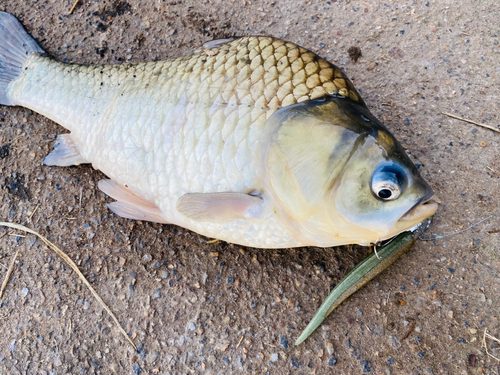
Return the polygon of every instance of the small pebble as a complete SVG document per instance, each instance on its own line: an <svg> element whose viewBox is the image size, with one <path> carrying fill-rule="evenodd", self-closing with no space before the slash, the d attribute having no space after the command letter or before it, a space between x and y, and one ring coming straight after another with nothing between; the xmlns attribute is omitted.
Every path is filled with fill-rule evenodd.
<svg viewBox="0 0 500 375"><path fill-rule="evenodd" d="M328 366L335 366L337 363L337 359L335 357L331 357L328 362Z"/></svg>
<svg viewBox="0 0 500 375"><path fill-rule="evenodd" d="M362 360L360 363L363 368L363 373L366 373L371 372L371 366L370 362L366 360Z"/></svg>
<svg viewBox="0 0 500 375"><path fill-rule="evenodd" d="M161 272L160 270L160 275L162 279L167 279L169 276L169 272L166 270L162 270Z"/></svg>
<svg viewBox="0 0 500 375"><path fill-rule="evenodd" d="M152 260L152 256L149 254L145 254L143 257L143 261L146 262L148 262Z"/></svg>
<svg viewBox="0 0 500 375"><path fill-rule="evenodd" d="M333 344L330 342L329 341L326 345L326 349L329 355L332 355L334 353Z"/></svg>
<svg viewBox="0 0 500 375"><path fill-rule="evenodd" d="M148 354L146 357L146 362L150 364L155 362L159 356L160 353L158 351L154 351L149 353Z"/></svg>
<svg viewBox="0 0 500 375"><path fill-rule="evenodd" d="M143 371L142 370L140 366L136 363L133 366L133 368L134 374L138 375L139 374Z"/></svg>
<svg viewBox="0 0 500 375"><path fill-rule="evenodd" d="M293 367L296 368L298 368L302 366L302 363L296 358L292 356L290 359Z"/></svg>
<svg viewBox="0 0 500 375"><path fill-rule="evenodd" d="M476 359L477 359L476 355L472 354L470 354L468 358L468 362L469 366L474 367L476 366Z"/></svg>
<svg viewBox="0 0 500 375"><path fill-rule="evenodd" d="M26 297L29 291L28 288L24 287L21 292L22 297Z"/></svg>
<svg viewBox="0 0 500 375"><path fill-rule="evenodd" d="M143 351L144 346L145 345L141 343L137 348L136 351L138 354L141 353L142 349Z"/></svg>
<svg viewBox="0 0 500 375"><path fill-rule="evenodd" d="M288 341L286 337L284 336L282 336L280 342L282 346L286 349L288 349Z"/></svg>
<svg viewBox="0 0 500 375"><path fill-rule="evenodd" d="M191 322L189 326L189 329L192 331L196 330L195 329L195 324Z"/></svg>
<svg viewBox="0 0 500 375"><path fill-rule="evenodd" d="M278 353L273 353L271 356L271 360L272 362L276 362L278 359Z"/></svg>
<svg viewBox="0 0 500 375"><path fill-rule="evenodd" d="M159 288L155 290L154 290L152 294L152 298L153 300L159 298L161 295L161 291L160 293L161 289Z"/></svg>

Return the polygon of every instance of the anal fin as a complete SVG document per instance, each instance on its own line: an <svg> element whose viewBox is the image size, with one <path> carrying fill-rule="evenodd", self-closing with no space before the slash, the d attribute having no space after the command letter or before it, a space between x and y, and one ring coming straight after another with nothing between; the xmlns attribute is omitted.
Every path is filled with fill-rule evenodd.
<svg viewBox="0 0 500 375"><path fill-rule="evenodd" d="M177 204L177 208L179 212L193 220L200 222L206 222L223 223L233 221L239 219L258 219L262 215L265 205L263 199L258 196L240 193L230 193L188 193L179 198Z"/></svg>
<svg viewBox="0 0 500 375"><path fill-rule="evenodd" d="M82 157L74 144L73 140L71 138L71 134L62 134L57 136L56 144L53 151L46 156L43 161L46 165L53 166L69 166L90 163Z"/></svg>
<svg viewBox="0 0 500 375"><path fill-rule="evenodd" d="M112 198L117 201L106 205L116 214L125 218L144 221L148 221L166 224L168 223L161 215L161 210L153 203L135 194L126 188L109 179L99 181L98 185L99 189Z"/></svg>

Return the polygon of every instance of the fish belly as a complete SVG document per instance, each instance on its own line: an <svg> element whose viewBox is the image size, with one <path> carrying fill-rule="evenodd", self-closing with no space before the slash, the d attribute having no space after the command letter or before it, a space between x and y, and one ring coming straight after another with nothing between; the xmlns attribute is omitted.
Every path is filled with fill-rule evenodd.
<svg viewBox="0 0 500 375"><path fill-rule="evenodd" d="M272 248L302 246L270 207L259 220L240 219L229 223L196 222L179 213L176 208L177 200L186 193L236 192L249 193L262 187L255 174L260 159L253 153L269 116L283 106L323 96L340 88L342 75L324 60L312 58L313 54L292 44L270 38L243 38L218 48L173 60L150 63L95 66L68 65L37 55L29 57L23 67L23 73L9 85L8 94L14 104L24 106L44 115L70 130L71 138L82 157L117 183L158 206L165 220L208 236L248 246Z"/></svg>

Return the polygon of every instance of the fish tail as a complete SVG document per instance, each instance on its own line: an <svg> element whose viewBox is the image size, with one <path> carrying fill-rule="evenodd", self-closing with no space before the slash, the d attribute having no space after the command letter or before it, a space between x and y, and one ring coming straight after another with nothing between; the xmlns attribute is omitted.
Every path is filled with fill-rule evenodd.
<svg viewBox="0 0 500 375"><path fill-rule="evenodd" d="M30 35L25 30L19 21L13 15L4 12L0 12L0 105L13 105L8 93L9 84L21 74L23 65L28 57L34 54L43 54L44 52Z"/></svg>

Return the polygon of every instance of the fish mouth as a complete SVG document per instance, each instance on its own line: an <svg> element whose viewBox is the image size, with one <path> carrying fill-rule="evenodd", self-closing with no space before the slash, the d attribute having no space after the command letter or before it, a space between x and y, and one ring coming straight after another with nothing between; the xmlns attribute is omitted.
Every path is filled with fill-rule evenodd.
<svg viewBox="0 0 500 375"><path fill-rule="evenodd" d="M433 200L434 195L431 191L430 196L425 196L420 199L415 205L402 216L399 221L414 222L419 222L424 220L434 215L438 208L438 203Z"/></svg>

